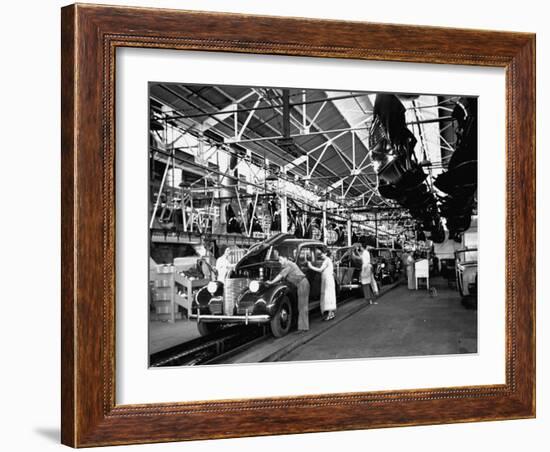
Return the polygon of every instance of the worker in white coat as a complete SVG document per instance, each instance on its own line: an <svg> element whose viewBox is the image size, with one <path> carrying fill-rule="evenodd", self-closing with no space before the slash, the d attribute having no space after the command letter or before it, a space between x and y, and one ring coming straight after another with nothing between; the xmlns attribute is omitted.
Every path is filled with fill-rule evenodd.
<svg viewBox="0 0 550 452"><path fill-rule="evenodd" d="M218 258L216 262L216 266L217 280L221 282L224 282L231 265L229 259L230 249L228 246L225 250L223 255Z"/></svg>
<svg viewBox="0 0 550 452"><path fill-rule="evenodd" d="M363 248L359 243L354 250L354 254L360 256L362 266L361 269L360 279L363 291L365 302L369 304L378 304L373 300L375 293L372 286L376 284L372 270L371 257L368 248Z"/></svg>

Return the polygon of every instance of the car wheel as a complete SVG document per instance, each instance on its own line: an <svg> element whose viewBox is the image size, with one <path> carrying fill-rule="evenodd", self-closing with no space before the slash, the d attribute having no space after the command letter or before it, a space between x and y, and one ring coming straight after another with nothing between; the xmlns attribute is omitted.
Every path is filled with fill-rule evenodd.
<svg viewBox="0 0 550 452"><path fill-rule="evenodd" d="M292 308L290 301L287 296L284 296L280 302L279 308L271 320L270 325L273 336L277 337L282 337L286 335L290 330L293 318Z"/></svg>
<svg viewBox="0 0 550 452"><path fill-rule="evenodd" d="M211 334L221 329L221 324L217 323L203 322L198 322L197 325L198 330L200 335L202 336L206 336Z"/></svg>

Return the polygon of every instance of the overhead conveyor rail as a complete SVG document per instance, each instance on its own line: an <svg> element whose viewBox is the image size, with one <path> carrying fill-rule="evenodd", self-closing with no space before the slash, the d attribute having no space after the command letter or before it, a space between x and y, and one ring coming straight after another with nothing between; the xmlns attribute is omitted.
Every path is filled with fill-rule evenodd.
<svg viewBox="0 0 550 452"><path fill-rule="evenodd" d="M408 95L391 96L400 107L402 127L412 138L410 154L418 179L426 178L423 187L412 189L418 182L413 178L400 188L390 190L379 163L373 156L373 125L383 110L375 108L376 99L381 99L377 93L367 92L311 90L307 89L159 83L150 85L150 96L154 111L151 120L151 159L168 168L180 169L196 175L194 180L168 190L183 201L176 206L183 210L205 207L201 203L219 206L223 218L225 205L234 203L233 210L244 234L252 237L252 222L271 196L277 197L281 214L280 230L286 231L292 218L287 213L290 199L295 200L296 215L305 215L311 220L320 218L323 238L328 225L340 225L348 231L386 237L397 237L411 228L429 232L434 239L441 240L440 200L447 195L434 185L435 179L446 170L456 146L455 126L458 96ZM169 182L157 184L155 205L159 204ZM391 142L397 136L390 123L381 123ZM380 215L382 207L396 210L394 215ZM475 204L468 200L468 212L475 215ZM397 110L390 108L386 113L395 117ZM151 228L158 209L151 212ZM406 163L402 171L410 171Z"/></svg>

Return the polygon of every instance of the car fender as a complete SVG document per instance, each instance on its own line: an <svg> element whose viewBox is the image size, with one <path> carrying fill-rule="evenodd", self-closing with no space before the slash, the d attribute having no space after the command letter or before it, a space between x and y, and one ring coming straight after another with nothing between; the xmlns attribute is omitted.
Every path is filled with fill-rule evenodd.
<svg viewBox="0 0 550 452"><path fill-rule="evenodd" d="M194 295L192 305L191 312L196 314L197 307L200 307L201 314L209 314L210 312L208 305L209 301L215 296L223 296L224 290L224 286L222 282L218 282L218 288L214 294L212 294L208 291L207 286L200 288Z"/></svg>
<svg viewBox="0 0 550 452"><path fill-rule="evenodd" d="M280 301L286 294L294 305L296 297L294 288L287 284L277 284L270 286L264 286L260 291L256 292L246 291L242 296L240 300L245 301L253 301L261 298L265 300L266 304L266 310L269 315L274 315L277 311L279 307Z"/></svg>
<svg viewBox="0 0 550 452"><path fill-rule="evenodd" d="M463 274L463 281L465 284L469 284L474 282L476 278L477 272L477 267L473 268L473 267L465 270Z"/></svg>

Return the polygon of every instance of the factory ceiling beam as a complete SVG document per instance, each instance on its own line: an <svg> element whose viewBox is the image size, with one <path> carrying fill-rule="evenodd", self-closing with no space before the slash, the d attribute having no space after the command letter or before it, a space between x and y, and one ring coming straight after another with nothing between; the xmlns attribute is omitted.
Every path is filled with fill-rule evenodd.
<svg viewBox="0 0 550 452"><path fill-rule="evenodd" d="M203 109L187 98L182 96L163 84L159 84L160 87L172 95L186 103L196 109L200 111L204 111ZM280 156L270 148L259 144L264 150L264 151L273 153L278 159L286 160L284 157ZM187 128L186 133L191 133L193 129L196 129L202 125L196 122L197 121L193 121L195 126ZM189 92L199 97L210 104L213 105L208 99L204 99L200 94L193 91L188 88L186 88ZM215 118L219 125L227 126L224 121ZM156 98L161 104L166 104L167 100L158 99L158 97ZM234 102L236 101L220 90L220 93L224 94L228 98L230 98ZM169 123L174 127L178 128L178 130L182 130L172 124L176 121L173 121ZM218 89L217 87L213 87L214 89Z"/></svg>
<svg viewBox="0 0 550 452"><path fill-rule="evenodd" d="M364 128L356 128L356 130L351 132L352 148L352 155L351 160L346 153L340 152L339 156L344 162L353 176L358 176L363 186L368 186L373 193L378 193L370 186L372 182L367 176L362 173L371 165L362 166L369 157L368 135L367 131L369 128ZM349 99L342 99L334 101L333 105L348 124L362 124L372 119L373 105L367 92L365 95ZM363 146L367 150L367 154L358 167L356 164L355 149L356 141L358 137ZM361 113L354 113L354 106L359 106ZM389 204L389 202L380 196L382 203ZM369 202L374 198L371 195ZM337 146L336 150L341 150ZM353 187L354 179L351 184ZM348 188L346 195L349 191Z"/></svg>
<svg viewBox="0 0 550 452"><path fill-rule="evenodd" d="M199 107L188 99L180 95L165 85L161 84L160 86L171 94L182 100L200 111L205 111ZM200 94L186 87L185 87L191 94L195 95L212 106L215 106L211 101ZM235 104L236 101L233 97L218 87L212 87ZM374 188L370 186L370 182L367 177L367 184L361 177L362 185L374 193L378 194ZM328 137L324 134L331 143L339 137L348 132L348 130L341 132L336 137ZM331 173L336 177L342 177L325 165L322 165L323 168ZM217 118L215 118L218 124L226 125L224 121ZM277 131L271 124L265 124L272 130ZM341 178L340 180L336 182L338 186L344 182ZM382 203L389 204L385 199L381 199ZM272 152L277 155L273 150L268 150L268 152ZM344 159L341 154L339 154L343 161ZM311 122L311 118L307 117L307 119ZM273 108L280 111L277 107ZM313 150L308 151L310 154ZM331 187L327 192L332 190ZM333 144L333 147L338 147ZM322 135L324 133L320 131ZM280 158L282 157L278 156L276 157Z"/></svg>
<svg viewBox="0 0 550 452"><path fill-rule="evenodd" d="M258 107L262 100L262 96L258 94L257 100L256 100L253 108L249 113L240 130L241 131L237 131L238 120L238 116L236 112L235 114L235 138L237 141L242 139L243 134L247 127L250 121L255 114Z"/></svg>
<svg viewBox="0 0 550 452"><path fill-rule="evenodd" d="M370 127L357 127L351 128L342 128L327 130L318 130L314 132L302 132L291 134L286 137L283 135L265 137L249 138L248 139L228 138L224 141L228 144L240 144L257 142L264 141L274 141L279 140L285 138L297 138L306 136L325 135L325 134L343 132L337 137L332 138L332 141L340 136L344 135L345 133L350 132L361 130L368 130ZM306 152L308 154L314 151L314 149Z"/></svg>
<svg viewBox="0 0 550 452"><path fill-rule="evenodd" d="M181 167L187 171L191 167L204 170L215 174L222 175L229 179L233 180L237 184L233 185L224 186L224 188L236 188L242 185L247 185L263 191L265 192L259 196L268 196L277 194L272 192L267 192L265 187L254 183L239 179L238 177L230 176L225 173L215 170L207 166L175 156L172 155L164 151L156 149L154 152L157 160L167 164L173 159L177 161ZM317 206L307 201L299 198L299 202L311 209L317 209ZM331 213L331 214L345 219L345 217L343 217L337 213ZM208 188L208 190L218 189L218 187L213 186ZM240 195L241 198L245 198L255 196ZM195 192L192 188L189 192ZM340 210L344 209L340 206Z"/></svg>
<svg viewBox="0 0 550 452"><path fill-rule="evenodd" d="M250 93L248 93L243 99L235 100L230 104L220 109L214 103L210 104L218 110L214 112L209 112L205 111L199 114L194 113L192 114L181 113L181 109L170 108L170 110L166 113L175 113L166 118L170 120L181 119L188 119L202 117L206 116L209 117L224 116L224 119L235 113L249 112L253 107L239 108L238 105L249 97ZM296 102L290 103L290 107L307 105L327 102L328 101L364 96L366 94L353 94L351 95L339 96L317 100L313 100L305 102ZM282 104L271 102L274 99L270 98L271 107L260 107L256 110L269 110L275 107L282 107ZM212 86L211 89L217 89L217 86ZM199 93L193 91L196 95L200 95ZM258 91L255 87L252 91Z"/></svg>
<svg viewBox="0 0 550 452"><path fill-rule="evenodd" d="M243 102L251 96L252 96L253 92L252 91L231 103L217 112L217 117L211 116L202 122L203 130L207 130L215 125L221 120L222 121L226 118L237 112L238 105ZM185 118L184 115L181 119Z"/></svg>
<svg viewBox="0 0 550 452"><path fill-rule="evenodd" d="M180 96L177 93L169 91L169 93L177 97L195 108L200 110L200 108L190 101ZM173 121L171 121L170 124L171 127L175 127L179 132L184 133L190 133L194 127L191 127L186 130L179 128L174 125ZM151 95L156 101L166 106L166 100L158 98L157 96ZM265 149L269 152L271 152L279 158L284 160L284 157L278 156L274 151L270 149ZM179 148L175 149L189 149L192 147L186 146ZM221 124L225 125L224 123L220 121ZM180 161L185 162L185 159ZM219 174L222 175L222 173Z"/></svg>
<svg viewBox="0 0 550 452"><path fill-rule="evenodd" d="M357 176L354 176L343 196L345 198L352 187L354 183L357 178Z"/></svg>
<svg viewBox="0 0 550 452"><path fill-rule="evenodd" d="M309 122L309 126L308 124L304 129L304 132L308 133L311 127L315 125L318 118L320 114L321 113L328 102L324 101L313 117ZM304 119L307 123L308 117L307 119L307 114L304 113Z"/></svg>
<svg viewBox="0 0 550 452"><path fill-rule="evenodd" d="M311 178L312 175L315 171L317 167L321 161L325 153L329 147L331 143L329 142L327 142L324 147L321 153L315 161L315 163L313 167L307 176L309 178ZM309 155L308 156L307 154L306 159L309 159Z"/></svg>
<svg viewBox="0 0 550 452"><path fill-rule="evenodd" d="M350 131L348 130L340 132L340 134L332 138L326 135L326 133L321 133L327 140L331 140L334 149L351 172L351 168L346 161L351 162L351 160L341 149L334 141L341 136ZM364 175L361 175L359 178L363 186L370 190L376 192L378 196L378 194L375 189L369 184L373 183ZM355 126L351 126L352 131L361 124L367 122L371 117L365 119L360 122ZM390 204L385 198L380 197L381 202L388 205ZM368 94L364 93L363 96ZM307 120L310 120L309 116ZM358 97L357 95L353 97Z"/></svg>
<svg viewBox="0 0 550 452"><path fill-rule="evenodd" d="M290 138L290 110L289 89L282 89L283 96L282 97L283 103L282 126L282 138Z"/></svg>
<svg viewBox="0 0 550 452"><path fill-rule="evenodd" d="M332 169L322 163L321 166L322 168L334 175L335 178L339 178L343 176L336 174ZM309 155L316 150L320 149L326 142L312 150L306 151L302 149L299 145L295 146L307 155ZM231 100L234 99L230 95L215 85L214 89ZM340 132L337 136L327 139L331 143L340 136L344 135L348 131ZM279 132L275 127L270 124L264 124L274 132ZM282 114L281 108L276 107L272 108L280 114ZM211 101L201 96L203 100L211 105L213 105ZM286 169L289 165L285 165L282 169ZM371 187L367 186L368 189L373 190ZM311 118L306 118L309 120ZM188 90L192 92L194 91Z"/></svg>

